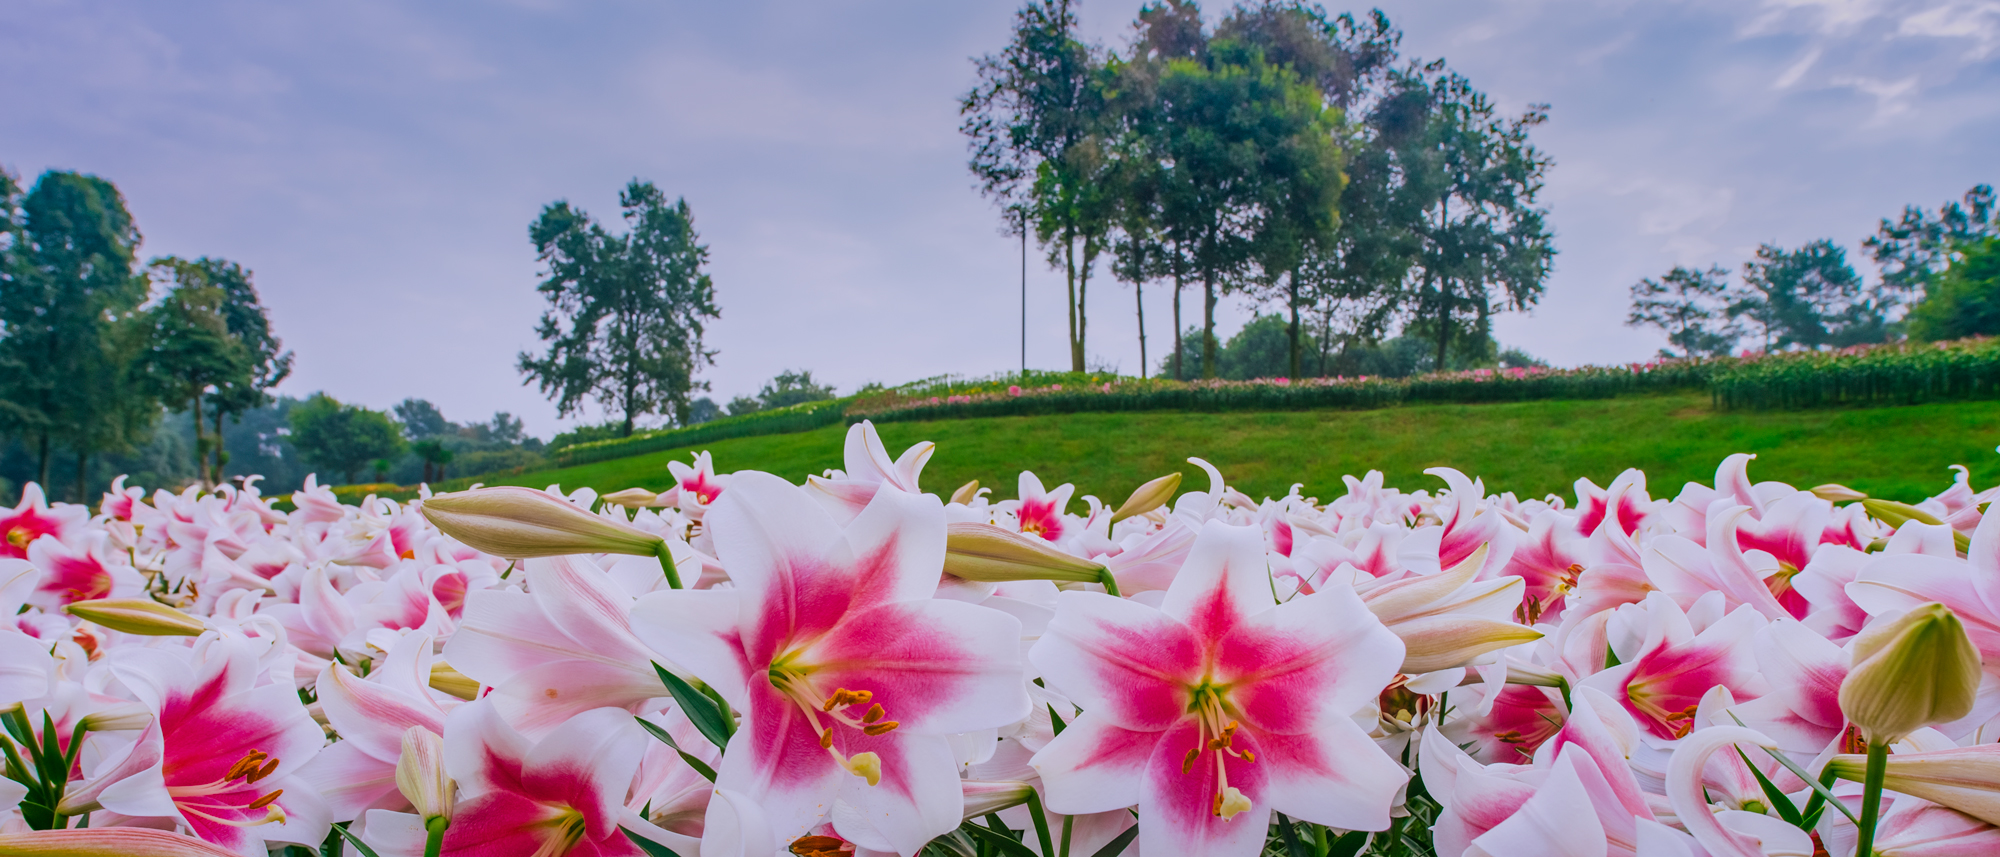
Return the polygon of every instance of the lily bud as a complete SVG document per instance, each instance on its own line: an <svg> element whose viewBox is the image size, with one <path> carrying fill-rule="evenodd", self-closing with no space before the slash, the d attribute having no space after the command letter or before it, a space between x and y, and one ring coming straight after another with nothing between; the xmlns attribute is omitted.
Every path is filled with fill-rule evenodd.
<svg viewBox="0 0 2000 857"><path fill-rule="evenodd" d="M979 483L976 479L967 482L954 491L948 502L963 505L969 505L978 495Z"/></svg>
<svg viewBox="0 0 2000 857"><path fill-rule="evenodd" d="M158 829L130 827L94 827L81 829L49 830L0 834L0 853L13 857L238 857L238 852L213 845L195 837Z"/></svg>
<svg viewBox="0 0 2000 857"><path fill-rule="evenodd" d="M64 609L71 614L109 629L142 636L198 636L207 630L205 623L199 618L146 598L129 598L125 599L99 599L74 602Z"/></svg>
<svg viewBox="0 0 2000 857"><path fill-rule="evenodd" d="M403 735L400 755L395 771L395 781L403 796L411 802L417 814L426 819L451 819L455 808L455 783L445 771L444 749L441 737L423 726L411 726Z"/></svg>
<svg viewBox="0 0 2000 857"><path fill-rule="evenodd" d="M1113 514L1111 519L1113 523L1132 517L1142 515L1164 505L1173 498L1182 480L1182 473L1176 472L1149 481L1139 486Z"/></svg>
<svg viewBox="0 0 2000 857"><path fill-rule="evenodd" d="M114 705L85 716L80 720L80 725L89 732L125 731L142 729L153 722L155 714L141 703L132 702Z"/></svg>
<svg viewBox="0 0 2000 857"><path fill-rule="evenodd" d="M1861 729L1871 742L1896 741L1918 728L1959 719L1970 713L1981 677L1981 660L1958 617L1942 604L1930 602L1894 621L1863 631L1854 641L1853 666L1838 691L1840 707L1850 722Z"/></svg>
<svg viewBox="0 0 2000 857"><path fill-rule="evenodd" d="M609 494L604 495L600 498L603 502L631 509L654 507L660 495L654 493L642 488L633 487Z"/></svg>
<svg viewBox="0 0 2000 857"><path fill-rule="evenodd" d="M503 558L514 559L589 553L608 553L655 557L665 544L661 537L589 512L543 491L522 487L506 486L437 495L422 503L422 513L437 529L477 550Z"/></svg>
<svg viewBox="0 0 2000 857"><path fill-rule="evenodd" d="M1943 522L1936 517L1912 505L1888 500L1869 498L1862 501L1864 508L1869 515L1881 521L1893 529L1913 520L1923 524L1938 525Z"/></svg>
<svg viewBox="0 0 2000 857"><path fill-rule="evenodd" d="M965 803L964 818L971 819L1026 803L1033 790L1029 783L1014 781L987 782L975 781L961 781Z"/></svg>
<svg viewBox="0 0 2000 857"><path fill-rule="evenodd" d="M1810 489L1810 493L1821 499L1836 503L1859 501L1868 499L1868 495L1843 485L1832 483L1828 483Z"/></svg>
<svg viewBox="0 0 2000 857"><path fill-rule="evenodd" d="M429 678L429 686L454 697L470 701L477 699L480 683L453 668L442 661L433 663Z"/></svg>
<svg viewBox="0 0 2000 857"><path fill-rule="evenodd" d="M1406 651L1401 673L1414 675L1463 666L1488 653L1539 639L1544 635L1540 632L1518 624L1462 615L1441 615L1401 621L1388 628L1404 641Z"/></svg>
<svg viewBox="0 0 2000 857"><path fill-rule="evenodd" d="M985 523L967 522L947 524L947 549L943 567L945 572L966 580L989 582L1040 580L1083 582L1101 582L1106 574L1103 565L1068 554L1050 546L1043 539L1026 537Z"/></svg>
<svg viewBox="0 0 2000 857"><path fill-rule="evenodd" d="M1985 744L1971 747L1926 752L1893 754L1887 758L1884 788L1942 805L1993 824L2000 824L2000 745ZM1826 768L1838 776L1857 782L1865 782L1866 755L1843 754L1832 757Z"/></svg>

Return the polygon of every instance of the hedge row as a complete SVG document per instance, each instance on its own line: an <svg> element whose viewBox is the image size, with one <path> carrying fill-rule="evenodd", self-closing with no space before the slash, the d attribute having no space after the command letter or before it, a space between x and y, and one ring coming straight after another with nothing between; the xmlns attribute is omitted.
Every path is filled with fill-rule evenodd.
<svg viewBox="0 0 2000 857"><path fill-rule="evenodd" d="M1936 401L2000 397L2000 340L1984 338L1932 344L1903 344L1832 351L1780 354L1744 361L1715 377L1710 386L1717 407L1752 409L1784 409L1852 405L1907 404Z"/></svg>
<svg viewBox="0 0 2000 857"><path fill-rule="evenodd" d="M557 466L571 466L742 437L801 432L841 422L849 397L801 404L785 408L723 418L685 428L660 430L635 434L629 437L571 445L554 455Z"/></svg>

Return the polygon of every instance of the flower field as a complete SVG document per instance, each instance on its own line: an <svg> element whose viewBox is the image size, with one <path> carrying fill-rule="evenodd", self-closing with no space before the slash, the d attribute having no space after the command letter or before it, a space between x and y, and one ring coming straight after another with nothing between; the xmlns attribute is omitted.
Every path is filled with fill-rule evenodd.
<svg viewBox="0 0 2000 857"><path fill-rule="evenodd" d="M1021 472L1015 498L922 487L929 442L892 456L866 421L848 429L843 467L799 484L754 470L720 474L705 454L673 466L673 482L598 495L506 487L345 506L312 482L280 512L250 484L174 494L119 485L93 510L28 495L0 517L0 595L16 624L0 632L1 854L44 855L945 855L1671 855L1973 855L2000 850L2000 516L1964 474L1914 505L1754 479L1751 455L1727 456L1703 482L1663 486L1630 469L1603 486L1578 479L1572 499L1524 500L1442 467L1419 491L1366 472L1332 492L1254 499L1201 459L1195 485L1173 473L1106 500Z"/></svg>

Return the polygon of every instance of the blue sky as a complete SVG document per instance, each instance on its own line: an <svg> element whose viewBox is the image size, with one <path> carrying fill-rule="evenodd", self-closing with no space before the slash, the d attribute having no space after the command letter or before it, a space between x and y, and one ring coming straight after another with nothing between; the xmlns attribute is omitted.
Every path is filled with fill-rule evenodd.
<svg viewBox="0 0 2000 857"><path fill-rule="evenodd" d="M711 328L719 364L706 373L718 399L749 392L782 368L808 368L839 386L1011 369L1019 363L1018 251L966 174L955 100L973 81L969 58L1005 43L1013 2L335 2L301 3L11 0L0 12L0 163L31 177L50 166L94 172L119 184L145 233L144 254L220 255L249 265L299 368L284 388L384 407L406 396L428 397L459 421L511 410L544 437L566 423L512 368L541 309L527 227L542 205L561 197L615 220L617 189L637 175L689 200L707 244L724 317ZM1498 323L1500 339L1561 364L1646 359L1662 342L1622 326L1630 283L1679 263L1739 265L1761 241L1792 245L1827 236L1851 248L1906 203L1935 206L2000 173L2000 0L1652 0L1385 1L1410 56L1443 57L1509 110L1548 101L1553 117L1533 137L1556 160L1545 195L1560 254L1542 306ZM1138 367L1132 292L1104 278L1092 287L1090 352L1130 373ZM1038 264L1030 268L1029 364L1052 369L1066 362L1061 279ZM1086 35L1119 46L1138 2L1084 2ZM1147 291L1150 356L1156 361L1171 338L1165 290ZM1239 325L1249 310L1231 304L1225 327Z"/></svg>

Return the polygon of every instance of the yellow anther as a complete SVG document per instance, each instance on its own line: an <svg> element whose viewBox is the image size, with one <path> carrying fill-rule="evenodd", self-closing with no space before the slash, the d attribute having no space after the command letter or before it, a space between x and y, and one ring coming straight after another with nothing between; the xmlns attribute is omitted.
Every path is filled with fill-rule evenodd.
<svg viewBox="0 0 2000 857"><path fill-rule="evenodd" d="M885 709L878 703L871 706L861 719L864 724L873 723L882 719L885 715Z"/></svg>
<svg viewBox="0 0 2000 857"><path fill-rule="evenodd" d="M820 734L819 741L820 746L824 749L831 748L833 736L831 729L827 729Z"/></svg>
<svg viewBox="0 0 2000 857"><path fill-rule="evenodd" d="M871 736L878 736L887 733L896 729L900 724L896 721L883 721L875 723L869 724L863 727L864 734Z"/></svg>
<svg viewBox="0 0 2000 857"><path fill-rule="evenodd" d="M281 796L284 790L282 789L277 789L260 797L244 808L251 810L263 808L271 804Z"/></svg>

